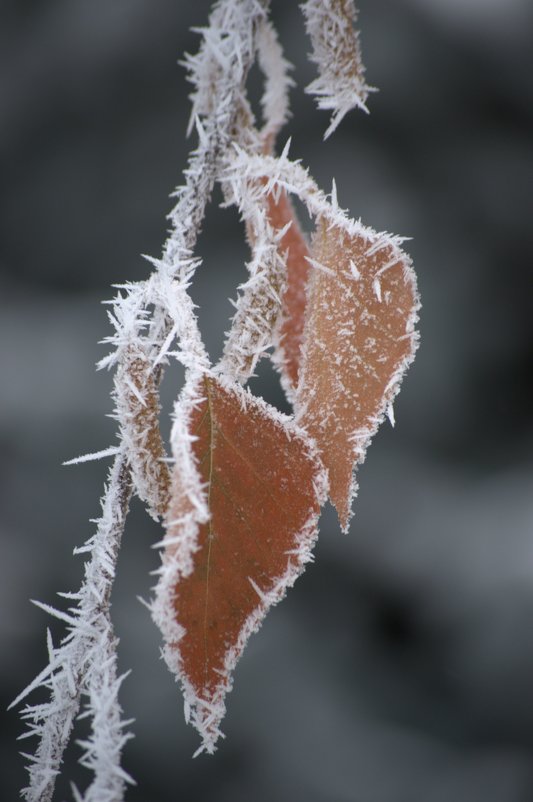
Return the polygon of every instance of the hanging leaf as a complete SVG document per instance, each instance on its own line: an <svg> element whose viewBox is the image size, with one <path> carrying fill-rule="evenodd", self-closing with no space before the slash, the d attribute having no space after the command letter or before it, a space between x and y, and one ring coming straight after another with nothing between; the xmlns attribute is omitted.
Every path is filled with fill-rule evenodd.
<svg viewBox="0 0 533 802"><path fill-rule="evenodd" d="M205 488L210 520L198 527L198 541L191 572L186 576L172 578L173 562L168 560L166 576L160 580L172 589L171 599L172 610L158 613L159 620L171 614L179 637L166 641L166 662L178 669L185 694L186 707L203 739L201 750L213 751L215 742L220 735L219 725L225 711L224 697L231 688L231 673L250 634L257 629L270 606L278 602L311 558L311 550L316 538L316 524L326 489L325 473L307 437L287 418L234 384L229 385L206 374L200 381L195 395L202 398L189 411L189 433L198 471ZM171 499L171 510L186 511L191 502L180 497ZM170 555L179 532L175 527L170 532ZM179 493L187 485L178 477L173 489Z"/></svg>
<svg viewBox="0 0 533 802"><path fill-rule="evenodd" d="M388 409L392 417L392 402L404 373L414 356L418 339L414 329L419 306L415 277L410 261L392 238L352 223L351 233L321 219L313 243L313 270L309 285L308 309L300 381L297 394L297 420L316 441L329 474L330 497L338 512L343 529L347 530L356 483L352 476L354 465L363 461L368 444Z"/></svg>
<svg viewBox="0 0 533 802"><path fill-rule="evenodd" d="M318 77L306 87L306 92L317 96L319 109L332 110L331 122L323 138L328 138L337 127L347 112L356 107L368 112L366 102L369 92L374 90L366 84L358 33L354 27L357 17L357 12L353 0L306 0L301 6L306 22L307 31L311 38L313 49L311 60L317 64L319 72Z"/></svg>
<svg viewBox="0 0 533 802"><path fill-rule="evenodd" d="M223 357L218 367L220 373L233 378L244 385L253 374L258 361L274 346L282 309L282 297L286 284L286 265L279 245L284 233L274 228L268 219L267 204L262 196L262 188L256 186L248 188L252 191L240 200L241 213L246 223L247 238L252 252L252 258L247 264L248 280L239 286L239 293L235 305L236 309L224 346Z"/></svg>
<svg viewBox="0 0 533 802"><path fill-rule="evenodd" d="M223 372L244 382L250 377L260 356L274 344L274 361L281 374L281 380L288 397L292 401L297 383L305 318L306 288L309 271L309 246L300 226L292 203L284 189L278 188L268 193L266 178L262 177L248 184L240 183L239 207L246 222L246 234L254 259L247 265L251 277L241 287L235 316L224 349ZM270 149L272 142L264 141L264 149ZM232 190L237 189L237 182L232 182Z"/></svg>
<svg viewBox="0 0 533 802"><path fill-rule="evenodd" d="M158 388L153 367L147 357L140 348L132 346L124 351L124 355L118 368L115 384L115 397L117 409L121 424L121 434L128 451L128 458L131 469L135 490L139 498L147 504L148 511L155 520L164 515L168 504L170 480L164 445L161 436L159 425L160 406Z"/></svg>
<svg viewBox="0 0 533 802"><path fill-rule="evenodd" d="M307 258L310 254L308 245L299 225L294 208L285 191L280 191L278 199L272 192L267 196L269 221L273 228L282 229L289 223L291 224L279 243L279 250L286 253L286 265L287 269L286 288L282 300L282 321L279 333L279 344L277 348L277 361L280 366L284 387L290 397L298 384L298 378L305 317L306 297L306 289L309 272L309 265Z"/></svg>

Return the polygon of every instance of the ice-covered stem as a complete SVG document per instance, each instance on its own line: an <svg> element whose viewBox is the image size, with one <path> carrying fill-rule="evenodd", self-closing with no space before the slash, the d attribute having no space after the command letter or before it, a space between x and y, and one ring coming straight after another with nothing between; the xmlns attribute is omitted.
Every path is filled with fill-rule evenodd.
<svg viewBox="0 0 533 802"><path fill-rule="evenodd" d="M66 613L43 605L39 606L68 624L68 633L57 649L48 637L49 664L13 703L17 704L36 688L44 686L50 693L49 702L25 707L21 716L28 722L29 731L23 737L35 735L40 739L35 755L29 757L29 783L22 793L27 802L50 802L63 757L82 698L87 696L87 714L93 717L92 733L84 746L83 764L95 771L95 780L84 798L89 802L120 802L127 776L120 768L120 755L127 736L124 730L117 693L121 680L117 675L116 639L109 614L110 599L125 518L131 494L130 471L123 452L119 452L111 470L102 511L95 534L77 553L90 553L90 558L86 564L84 581L78 594L63 594L77 603Z"/></svg>
<svg viewBox="0 0 533 802"><path fill-rule="evenodd" d="M317 78L306 87L306 92L318 96L318 108L332 111L332 117L324 138L329 137L339 124L347 112L356 107L367 111L366 102L369 92L373 90L366 84L358 34L354 27L357 15L354 0L306 0L301 6L305 18L307 31L311 39L313 49L311 60L317 65L319 74Z"/></svg>
<svg viewBox="0 0 533 802"><path fill-rule="evenodd" d="M153 302L154 308L147 338L152 358L161 363L175 337L180 338L181 359L187 367L205 367L207 356L199 334L191 300L186 291L198 262L191 257L214 185L226 161L233 141L242 138L243 115L246 109L245 82L257 48L258 32L266 26L269 0L220 0L215 5L206 28L196 29L204 36L198 55L186 57L185 63L195 90L191 97L193 105L191 119L195 121L198 135L198 145L192 152L185 172L185 183L174 192L176 203L169 216L171 228L160 259L150 259L156 269L146 285L146 291L137 311L138 320L142 321L147 307ZM269 105L278 108L277 115L285 116L283 105L272 100Z"/></svg>
<svg viewBox="0 0 533 802"><path fill-rule="evenodd" d="M210 197L217 176L219 164L226 158L231 141L236 135L236 122L245 97L245 81L255 56L256 42L256 30L265 21L269 0L219 0L210 16L208 27L197 29L203 36L203 43L197 55L187 57L184 63L189 71L189 79L196 88L191 98L193 104L191 118L198 125L199 145L192 155L185 173L187 182L174 192L177 202L168 217L173 227L164 247L161 267L175 274L186 251L188 255L194 246L204 217L205 207Z"/></svg>

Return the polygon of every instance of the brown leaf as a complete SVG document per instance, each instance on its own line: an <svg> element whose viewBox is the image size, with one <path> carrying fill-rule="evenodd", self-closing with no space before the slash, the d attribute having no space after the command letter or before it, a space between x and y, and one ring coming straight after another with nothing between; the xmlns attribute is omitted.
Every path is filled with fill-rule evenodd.
<svg viewBox="0 0 533 802"><path fill-rule="evenodd" d="M286 255L286 274L285 289L282 297L281 320L275 354L275 361L281 373L282 385L291 401L298 382L305 319L306 291L310 268L307 259L310 255L310 249L306 238L302 231L292 202L286 191L279 189L275 192L270 192L266 197L268 220L273 229L280 230L291 224L279 242L279 252ZM273 154L276 131L263 138L263 152L268 155ZM247 234L250 245L253 249L254 239L251 227L247 225ZM261 183L266 184L268 179L264 178Z"/></svg>
<svg viewBox="0 0 533 802"><path fill-rule="evenodd" d="M300 227L292 204L286 193L282 191L277 202L272 193L267 196L269 221L274 228L281 229L291 221L291 226L281 239L280 251L287 252L287 269L286 288L282 300L282 322L280 328L279 359L286 388L289 392L294 391L298 383L301 348L303 337L306 301L306 289L309 273L309 265L306 258L310 255L309 247Z"/></svg>
<svg viewBox="0 0 533 802"><path fill-rule="evenodd" d="M115 396L122 423L122 437L129 446L128 455L136 492L140 499L146 503L150 513L155 519L165 514L168 505L170 478L168 467L165 461L166 454L160 431L159 420L160 407L158 387L153 368L146 356L141 350L130 347L126 352L117 373Z"/></svg>
<svg viewBox="0 0 533 802"><path fill-rule="evenodd" d="M344 116L351 108L358 107L366 110L366 101L371 88L365 83L365 70L362 60L358 33L354 27L357 17L354 0L307 0L301 5L306 21L306 27L313 43L313 53L310 59L318 65L319 77L306 87L306 92L317 96L319 108L333 110L331 122L325 135L326 139L336 128Z"/></svg>
<svg viewBox="0 0 533 802"><path fill-rule="evenodd" d="M314 269L309 284L308 310L300 382L297 394L297 420L316 441L329 474L330 497L337 510L343 529L347 528L351 511L351 501L356 489L352 474L355 463L363 462L367 446L399 388L403 373L413 359L417 341L414 326L419 305L414 274L408 258L389 237L378 235L360 226L360 231L350 235L336 226L328 226L324 220L318 226L313 242Z"/></svg>
<svg viewBox="0 0 533 802"><path fill-rule="evenodd" d="M172 592L174 620L182 637L167 644L167 661L179 669L187 704L192 710L193 722L203 737L203 748L211 752L220 733L219 725L225 711L224 696L231 688L231 673L250 634L257 629L270 606L280 600L310 558L316 535L316 523L325 494L325 473L306 436L289 421L260 399L255 398L236 385L229 386L212 377L204 376L194 395L202 398L189 412L189 432L195 438L192 447L200 476L205 485L210 517L208 522L199 527L198 546L189 576L175 578ZM175 478L171 515L190 511L188 501L181 496L186 483L179 475ZM170 542L179 535L179 526L169 529Z"/></svg>

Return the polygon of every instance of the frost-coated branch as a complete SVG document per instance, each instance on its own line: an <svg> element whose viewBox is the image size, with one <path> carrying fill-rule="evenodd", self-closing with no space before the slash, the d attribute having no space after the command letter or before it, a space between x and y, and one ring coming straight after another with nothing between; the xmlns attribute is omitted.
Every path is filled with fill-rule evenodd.
<svg viewBox="0 0 533 802"><path fill-rule="evenodd" d="M13 704L17 704L38 686L49 690L50 700L44 704L26 706L21 716L28 722L29 730L26 735L37 735L40 739L35 755L30 758L29 772L30 781L23 794L27 802L49 802L52 798L57 774L83 697L87 698L87 712L93 719L92 734L84 746L83 763L94 770L99 795L95 797L90 788L85 799L92 802L117 802L122 799L126 775L118 770L122 747L128 736L124 730L117 694L121 679L117 677L116 641L109 614L109 604L115 572L115 567L131 492L128 467L122 452L116 458L109 477L102 513L95 535L77 553L90 553L90 560L86 563L84 581L78 594L65 594L77 604L66 613L41 605L51 614L68 623L68 634L57 649L48 637L49 665L26 689Z"/></svg>
<svg viewBox="0 0 533 802"><path fill-rule="evenodd" d="M195 243L217 175L217 166L225 159L232 140L236 135L235 126L238 113L244 101L244 85L255 54L255 30L266 18L269 0L220 0L212 11L208 27L199 29L205 39L197 56L187 58L185 63L189 70L190 80L196 88L192 98L193 104L192 119L196 120L199 138L198 148L193 153L185 173L187 182L176 191L177 202L169 217L173 228L164 248L161 267L175 274L184 255L188 256Z"/></svg>
<svg viewBox="0 0 533 802"><path fill-rule="evenodd" d="M289 75L292 65L285 58L275 30L269 21L265 21L259 26L257 39L258 49L258 63L265 77L264 93L261 100L261 104L263 116L263 127L261 131L261 135L264 141L269 144L290 117L289 102L289 89L295 85Z"/></svg>

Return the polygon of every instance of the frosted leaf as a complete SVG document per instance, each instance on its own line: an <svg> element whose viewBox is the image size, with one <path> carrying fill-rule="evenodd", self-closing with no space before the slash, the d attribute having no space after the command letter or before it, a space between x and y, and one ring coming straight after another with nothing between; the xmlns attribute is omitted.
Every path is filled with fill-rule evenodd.
<svg viewBox="0 0 533 802"><path fill-rule="evenodd" d="M274 344L274 361L281 373L282 383L290 400L297 381L304 322L306 285L309 268L307 260L309 253L308 245L299 225L296 214L287 192L281 187L269 188L270 181L264 176L247 180L245 172L237 177L230 166L230 180L225 182L227 202L237 204L244 220L253 258L248 267L251 277L241 288L241 293L235 305L237 309L225 347L221 370L242 382L246 381L252 373L258 359ZM289 140L279 158L271 157L269 162L281 166L287 159ZM265 152L273 146L272 138L263 141Z"/></svg>
<svg viewBox="0 0 533 802"><path fill-rule="evenodd" d="M398 390L404 372L413 359L417 341L414 326L419 305L414 274L409 259L390 238L360 226L359 233L351 234L322 220L313 239L313 254L325 270L314 269L309 284L309 296L300 382L297 391L297 420L316 441L329 474L330 497L338 512L343 528L347 528L356 487L352 474L354 465L364 460L366 449Z"/></svg>
<svg viewBox="0 0 533 802"><path fill-rule="evenodd" d="M324 138L329 137L349 110L357 106L367 112L366 101L371 88L367 86L364 76L365 72L361 57L359 37L354 28L357 14L353 0L307 0L301 5L306 21L306 27L312 41L313 49L311 60L318 65L319 77L306 87L306 92L318 96L318 108L333 111L331 121Z"/></svg>
<svg viewBox="0 0 533 802"><path fill-rule="evenodd" d="M252 376L258 361L274 343L275 333L281 313L282 295L285 289L285 263L280 253L280 239L282 232L278 232L270 223L267 211L268 206L258 186L245 184L241 186L242 193L234 199L239 203L243 218L246 222L248 235L252 250L252 260L247 264L249 279L239 287L239 294L235 304L236 310L224 347L223 357L219 366L219 372L243 384Z"/></svg>
<svg viewBox="0 0 533 802"><path fill-rule="evenodd" d="M131 347L125 351L118 368L115 383L115 397L122 438L127 447L134 485L139 498L146 503L150 512L154 518L164 515L168 504L169 486L169 475L165 451L160 432L159 421L160 406L158 390L153 368L140 349Z"/></svg>
<svg viewBox="0 0 533 802"><path fill-rule="evenodd" d="M153 612L166 637L165 656L170 668L179 675L184 691L188 714L204 739L200 750L214 751L225 709L225 696L232 686L231 674L250 634L258 628L270 606L279 601L310 559L320 507L325 500L326 482L323 469L307 436L283 415L240 388L206 375L194 394L201 399L189 409L189 434L209 510L209 519L198 528L198 540L191 571L184 577L173 554L180 537L180 521L172 520ZM186 493L187 477L176 476L170 510L182 514L195 505ZM182 472L177 461L176 473Z"/></svg>
<svg viewBox="0 0 533 802"><path fill-rule="evenodd" d="M281 191L277 200L273 193L268 194L268 213L270 224L277 229L282 229L290 223L290 226L279 242L279 249L286 257L286 288L282 297L282 316L274 359L281 369L282 382L290 399L298 382L301 348L303 336L306 302L306 289L309 272L309 265L307 258L310 254L308 244L299 225L294 208L286 191Z"/></svg>

